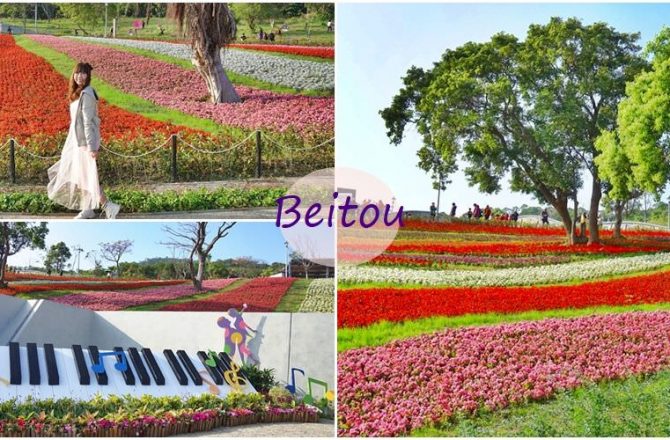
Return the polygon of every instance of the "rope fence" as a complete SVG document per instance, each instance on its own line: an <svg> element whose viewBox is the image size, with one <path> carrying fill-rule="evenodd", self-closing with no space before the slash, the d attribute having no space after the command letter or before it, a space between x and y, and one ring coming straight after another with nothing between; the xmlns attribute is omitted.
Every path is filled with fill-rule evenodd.
<svg viewBox="0 0 670 440"><path fill-rule="evenodd" d="M170 173L172 182L178 182L178 149L179 143L199 153L213 155L230 153L249 143L254 137L255 153L255 177L260 179L263 175L262 163L263 155L263 140L285 152L299 152L315 150L332 143L334 146L334 137L316 145L305 147L287 146L281 144L270 136L258 130L251 133L245 138L232 146L218 150L206 150L193 145L177 134L173 134L162 144L144 153L133 155L123 154L113 150L102 144L100 148L113 155L127 159L135 159L148 156L163 150L169 145L170 155ZM11 183L17 183L16 162L17 149L22 154L42 160L57 160L61 155L49 156L41 156L31 152L14 138L10 139L0 146L0 150L8 146L9 150L8 163L8 172Z"/></svg>

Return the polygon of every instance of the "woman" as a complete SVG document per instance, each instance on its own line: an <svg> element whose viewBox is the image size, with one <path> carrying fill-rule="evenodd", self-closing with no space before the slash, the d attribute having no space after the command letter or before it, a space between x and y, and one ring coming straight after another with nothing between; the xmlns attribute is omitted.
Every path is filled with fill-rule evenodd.
<svg viewBox="0 0 670 440"><path fill-rule="evenodd" d="M67 208L81 211L74 219L89 219L95 217L95 209L101 207L107 218L115 219L120 210L120 206L108 200L99 183L96 160L100 144L100 121L97 108L98 96L90 85L92 65L80 62L75 66L69 82L69 94L71 123L60 160L48 170L49 180L47 191L50 199Z"/></svg>

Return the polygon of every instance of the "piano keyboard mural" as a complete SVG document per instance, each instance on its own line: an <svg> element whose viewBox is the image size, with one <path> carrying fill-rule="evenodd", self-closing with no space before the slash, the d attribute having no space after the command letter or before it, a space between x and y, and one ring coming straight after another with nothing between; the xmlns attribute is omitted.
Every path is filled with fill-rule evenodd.
<svg viewBox="0 0 670 440"><path fill-rule="evenodd" d="M223 398L232 391L252 394L255 390L237 364L225 353L206 352L188 353L183 350L166 349L156 354L150 348L124 347L114 347L110 350L102 350L95 346L84 347L75 344L70 348L56 348L51 344L28 343L23 346L15 342L0 348L0 383L0 401L14 398L55 399L70 397L85 400L92 399L95 395L168 396L180 396L186 398L207 393Z"/></svg>

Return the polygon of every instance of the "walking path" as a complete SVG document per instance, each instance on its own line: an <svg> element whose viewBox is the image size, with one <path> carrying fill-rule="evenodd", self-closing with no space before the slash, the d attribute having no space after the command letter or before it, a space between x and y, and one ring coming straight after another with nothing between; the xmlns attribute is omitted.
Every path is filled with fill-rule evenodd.
<svg viewBox="0 0 670 440"><path fill-rule="evenodd" d="M209 432L185 434L179 437L278 437L282 438L291 437L335 437L334 421L323 419L318 423L275 423L255 424L220 428Z"/></svg>

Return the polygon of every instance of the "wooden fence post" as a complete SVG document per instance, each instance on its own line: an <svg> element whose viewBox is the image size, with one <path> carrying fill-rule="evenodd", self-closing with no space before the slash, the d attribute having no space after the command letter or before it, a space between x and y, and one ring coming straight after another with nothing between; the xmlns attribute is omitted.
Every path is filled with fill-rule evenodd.
<svg viewBox="0 0 670 440"><path fill-rule="evenodd" d="M16 183L16 175L15 152L15 140L10 138L9 145L9 173L11 182L14 184Z"/></svg>
<svg viewBox="0 0 670 440"><path fill-rule="evenodd" d="M262 174L262 165L261 161L262 157L262 151L261 132L259 129L256 133L256 178L260 178Z"/></svg>
<svg viewBox="0 0 670 440"><path fill-rule="evenodd" d="M177 136L174 134L172 134L170 139L171 143L171 178L173 183L177 181L178 168L177 167Z"/></svg>

